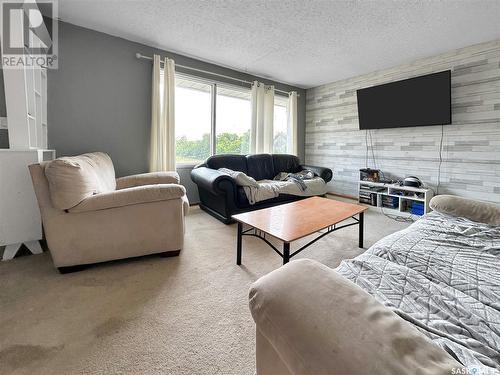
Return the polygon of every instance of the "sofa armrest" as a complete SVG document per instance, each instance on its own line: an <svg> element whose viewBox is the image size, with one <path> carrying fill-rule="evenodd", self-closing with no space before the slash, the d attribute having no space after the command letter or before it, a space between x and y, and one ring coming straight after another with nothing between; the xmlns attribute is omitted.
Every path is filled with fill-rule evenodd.
<svg viewBox="0 0 500 375"><path fill-rule="evenodd" d="M301 165L301 168L310 170L320 177L327 183L332 180L333 174L332 170L328 168L315 166L307 165Z"/></svg>
<svg viewBox="0 0 500 375"><path fill-rule="evenodd" d="M180 180L179 176L177 172L153 172L149 173L145 173L122 177L116 179L117 189L123 189L138 186L160 184L179 184Z"/></svg>
<svg viewBox="0 0 500 375"><path fill-rule="evenodd" d="M500 226L500 205L492 203L469 199L451 195L439 195L432 198L429 205L431 209L446 214L459 217L464 217L474 221L496 226Z"/></svg>
<svg viewBox="0 0 500 375"><path fill-rule="evenodd" d="M292 374L346 374L355 375L368 374L377 375L414 374L417 370L424 374L450 374L452 368L462 369L461 365L409 323L381 304L360 288L331 269L314 261L305 259L291 262L263 277L253 284L249 293L251 313L257 325L258 333L263 335ZM257 359L259 370L267 367ZM265 371L261 375L270 373Z"/></svg>
<svg viewBox="0 0 500 375"><path fill-rule="evenodd" d="M87 198L74 207L67 211L71 213L75 213L101 210L132 205L176 199L181 199L185 194L185 187L175 184L158 184L156 185L150 185L127 188L105 193L98 194Z"/></svg>
<svg viewBox="0 0 500 375"><path fill-rule="evenodd" d="M226 193L230 190L236 190L236 184L233 178L228 175L221 172L217 170L205 167L200 167L192 170L191 173L191 177L192 181L196 183L198 187L209 191L214 194Z"/></svg>

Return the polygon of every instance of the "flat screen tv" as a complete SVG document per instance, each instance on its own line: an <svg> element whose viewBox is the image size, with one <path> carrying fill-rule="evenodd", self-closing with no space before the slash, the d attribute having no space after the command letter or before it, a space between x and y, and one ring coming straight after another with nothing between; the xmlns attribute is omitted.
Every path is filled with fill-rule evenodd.
<svg viewBox="0 0 500 375"><path fill-rule="evenodd" d="M451 124L451 70L440 72L357 90L357 97L359 124L359 129L372 129L440 125Z"/></svg>

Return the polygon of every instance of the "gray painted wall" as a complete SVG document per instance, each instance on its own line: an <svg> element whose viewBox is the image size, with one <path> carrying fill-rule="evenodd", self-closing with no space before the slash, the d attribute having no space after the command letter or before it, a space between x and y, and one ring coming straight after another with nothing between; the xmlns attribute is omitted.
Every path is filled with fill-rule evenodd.
<svg viewBox="0 0 500 375"><path fill-rule="evenodd" d="M6 111L5 94L4 87L3 72L1 66L0 67L0 117L5 117L6 115Z"/></svg>
<svg viewBox="0 0 500 375"><path fill-rule="evenodd" d="M114 160L117 176L146 172L148 168L148 155L150 131L150 100L152 63L148 61L135 59L135 52L150 56L155 53L174 58L176 63L252 81L256 79L275 85L277 89L298 91L300 95L298 106L299 142L300 158L304 157L305 119L305 90L256 77L126 40L66 23L59 22L59 69L48 72L48 100L49 146L57 151L58 156L70 155L99 150L109 153ZM197 190L189 178L189 170L179 170L182 181L188 189L188 196L192 202L198 201Z"/></svg>
<svg viewBox="0 0 500 375"><path fill-rule="evenodd" d="M449 193L479 199L500 202L500 39L416 61L412 63L325 85L307 90L306 119L306 162L331 167L334 171L334 178L330 184L330 191L356 196L360 168L365 167L366 150L365 131L359 131L356 95L357 89L452 68L452 125L444 125L444 143L440 193ZM401 178L410 175L415 175L435 189L438 173L441 126L372 130L373 146L377 166L386 174ZM370 147L368 167L374 167Z"/></svg>
<svg viewBox="0 0 500 375"><path fill-rule="evenodd" d="M6 117L6 111L5 94L4 89L3 72L0 63L0 117ZM8 140L8 131L5 129L0 129L0 148L7 148L9 147Z"/></svg>

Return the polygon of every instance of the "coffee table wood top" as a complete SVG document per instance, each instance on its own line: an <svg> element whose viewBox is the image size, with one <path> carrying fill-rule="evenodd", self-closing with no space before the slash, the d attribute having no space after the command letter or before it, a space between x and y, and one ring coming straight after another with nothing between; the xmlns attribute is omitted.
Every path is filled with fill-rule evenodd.
<svg viewBox="0 0 500 375"><path fill-rule="evenodd" d="M291 242L314 233L345 220L367 210L367 207L356 204L352 204L321 197L312 197L303 200L235 215L231 217L239 222L249 225L285 242Z"/></svg>

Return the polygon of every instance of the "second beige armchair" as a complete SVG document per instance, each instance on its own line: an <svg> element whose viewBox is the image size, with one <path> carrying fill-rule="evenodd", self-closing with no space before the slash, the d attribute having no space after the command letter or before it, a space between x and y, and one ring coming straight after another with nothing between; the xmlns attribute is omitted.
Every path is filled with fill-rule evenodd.
<svg viewBox="0 0 500 375"><path fill-rule="evenodd" d="M40 209L47 243L55 265L61 273L78 270L83 265L118 259L158 253L168 256L178 255L183 246L185 226L184 217L188 210L189 206L184 187L179 184L179 176L174 172L147 173L115 179L113 163L108 155L103 153L91 153L78 156L60 158L44 164L34 164L29 167Z"/></svg>

